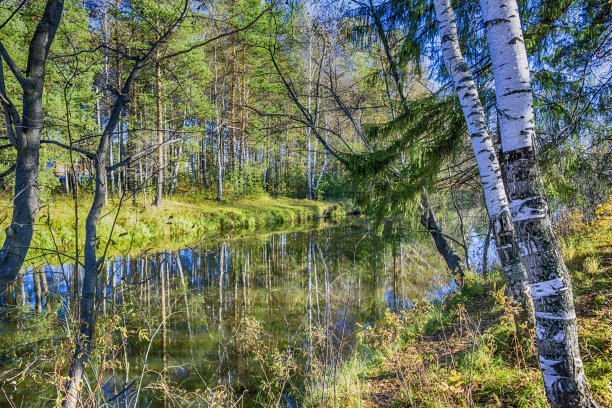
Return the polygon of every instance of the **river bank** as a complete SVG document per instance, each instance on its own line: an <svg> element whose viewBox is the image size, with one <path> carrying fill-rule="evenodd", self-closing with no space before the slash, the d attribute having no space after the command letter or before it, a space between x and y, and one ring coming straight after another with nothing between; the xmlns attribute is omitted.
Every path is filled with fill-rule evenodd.
<svg viewBox="0 0 612 408"><path fill-rule="evenodd" d="M366 325L358 334L357 346L340 371L333 402L315 398L308 404L315 406L372 407L548 407L537 358L537 351L531 341L521 341L517 338L512 317L514 307L504 293L504 279L498 269L488 276L469 275L463 289L433 303L427 299L416 302L413 308L397 313L387 312L375 325ZM612 406L612 273L612 234L610 214L603 211L603 217L589 225L575 226L569 229L572 233L561 240L563 253L572 278L581 351L587 377L596 398L602 406ZM322 388L321 380L313 379L314 390Z"/></svg>
<svg viewBox="0 0 612 408"><path fill-rule="evenodd" d="M259 198L220 202L212 200L198 199L164 200L162 207L147 206L117 199L110 199L98 228L101 239L100 246L101 250L108 244L108 255L135 253L151 248L179 246L191 242L195 242L217 233L238 233L265 228L277 228L282 225L289 226L320 219L340 220L346 216L348 204L340 202L324 202L284 198L259 197ZM38 214L38 219L29 255L41 255L68 254L74 254L77 233L74 226L78 224L79 248L83 245L86 218L91 198L85 197L80 200L76 216L74 209L74 201L67 198L56 199L42 207ZM3 229L9 226L11 217L10 206L4 203L3 219L0 224Z"/></svg>
<svg viewBox="0 0 612 408"><path fill-rule="evenodd" d="M100 339L93 364L91 398L102 401L119 394L125 396L126 404L146 397L156 407L164 407L163 400L177 399L187 404L215 407L239 406L360 407L547 407L535 349L531 342L517 340L512 319L513 307L505 295L502 273L495 269L487 276L469 273L461 290L451 283L444 263L428 235L413 235L403 229L384 229L381 238L372 233L368 222L302 223L293 228L281 223L274 233L259 220L244 230L226 230L219 224L203 236L187 235L182 248L170 248L168 239L161 248L121 257L108 257L99 280L104 289L96 331ZM564 225L563 252L573 280L581 351L590 385L602 406L612 406L612 340L609 335L612 322L612 218L607 215L588 225ZM75 320L70 300L70 266L45 270L51 295L43 301L37 296L32 272L24 274L24 295L17 296L3 328L14 333L0 344L12 362L26 361L34 355L41 359L35 371L28 369L12 398L25 398L32 386L49 402L62 393L62 375L68 370L74 342L64 328ZM173 232L175 218L185 220L208 210L201 206L169 203L165 210L147 209L147 228L154 224ZM256 200L261 215L292 204L272 200L266 204ZM290 223L327 210L325 203L305 203L318 206ZM14 376L21 365L8 365L5 371ZM48 380L41 381L35 372L45 372ZM223 214L224 204L209 210ZM251 212L255 203L242 204ZM188 239L200 244L187 245Z"/></svg>

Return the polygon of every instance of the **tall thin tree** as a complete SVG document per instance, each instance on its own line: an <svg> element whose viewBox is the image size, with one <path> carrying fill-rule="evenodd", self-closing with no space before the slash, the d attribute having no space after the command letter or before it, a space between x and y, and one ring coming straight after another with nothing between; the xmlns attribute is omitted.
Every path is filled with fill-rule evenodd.
<svg viewBox="0 0 612 408"><path fill-rule="evenodd" d="M454 11L449 0L433 0L439 27L443 57L447 70L451 76L463 111L479 171L487 209L496 241L498 253L504 273L507 286L520 309L516 319L518 332L523 337L529 337L528 331L534 327L533 305L525 267L522 263L502 178L502 174L477 88L469 66L464 59L460 47Z"/></svg>
<svg viewBox="0 0 612 408"><path fill-rule="evenodd" d="M553 407L597 407L587 382L579 349L576 319L570 278L551 224L536 152L535 139L535 125L530 73L517 2L513 0L480 0L494 75L508 195L512 217L525 264L528 272L535 309L536 333L540 365L548 400Z"/></svg>

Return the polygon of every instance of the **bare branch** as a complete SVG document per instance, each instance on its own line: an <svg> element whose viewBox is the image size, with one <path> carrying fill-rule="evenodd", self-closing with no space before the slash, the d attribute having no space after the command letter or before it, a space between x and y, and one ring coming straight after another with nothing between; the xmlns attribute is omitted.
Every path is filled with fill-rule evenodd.
<svg viewBox="0 0 612 408"><path fill-rule="evenodd" d="M276 6L280 2L277 0L265 9L257 16L247 24L245 26L223 33L199 43L192 46L186 49L169 54L157 60L156 62L175 57L192 51L220 39L246 30L253 26L259 19Z"/></svg>
<svg viewBox="0 0 612 408"><path fill-rule="evenodd" d="M163 146L175 143L184 140L184 138L174 138L176 139L171 139L159 144L150 147L137 153L136 153L117 163L112 166L107 166L107 172L113 171L130 163L141 157L149 154L159 148Z"/></svg>
<svg viewBox="0 0 612 408"><path fill-rule="evenodd" d="M6 94L2 60L0 56L0 102L3 106L3 110L5 117L7 133L8 138L13 146L17 146L16 138L13 132L14 128L13 124L15 123L20 124L20 118L18 113L15 107Z"/></svg>
<svg viewBox="0 0 612 408"><path fill-rule="evenodd" d="M0 40L0 57L2 57L15 77L18 81L23 90L31 86L31 82L25 77L21 71L16 65L8 53L3 44Z"/></svg>
<svg viewBox="0 0 612 408"><path fill-rule="evenodd" d="M41 140L41 143L52 144L56 145L63 148L67 150L71 150L82 154L93 160L96 158L94 153L72 146L64 144L58 141L52 140Z"/></svg>
<svg viewBox="0 0 612 408"><path fill-rule="evenodd" d="M20 4L18 6L11 14L0 26L0 30L8 23L21 8L26 2L28 0L22 0Z"/></svg>
<svg viewBox="0 0 612 408"><path fill-rule="evenodd" d="M284 85L288 92L290 98L298 108L306 120L303 122L312 130L315 136L328 152L334 156L337 160L347 166L348 162L342 157L341 154L331 147L320 134L317 127L314 122L311 113L302 105L294 91L292 86L288 83L285 77L279 67L274 56L274 50L269 49L271 59L276 70Z"/></svg>
<svg viewBox="0 0 612 408"><path fill-rule="evenodd" d="M50 58L55 59L61 59L69 57L76 57L82 54L89 54L94 53L102 49L107 50L120 55L122 57L127 60L137 61L141 57L137 55L130 55L118 48L112 47L105 43L102 43L91 49L85 49L77 51L72 53L62 54L55 54Z"/></svg>
<svg viewBox="0 0 612 408"><path fill-rule="evenodd" d="M2 179L10 174L15 171L16 167L15 163L8 168L8 169L1 173L0 174L0 179Z"/></svg>

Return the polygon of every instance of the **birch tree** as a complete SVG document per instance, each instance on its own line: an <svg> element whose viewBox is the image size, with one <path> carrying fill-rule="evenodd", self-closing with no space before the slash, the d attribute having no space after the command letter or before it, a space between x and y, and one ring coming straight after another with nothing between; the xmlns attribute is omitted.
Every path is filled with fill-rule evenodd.
<svg viewBox="0 0 612 408"><path fill-rule="evenodd" d="M513 0L480 0L495 80L495 86L510 209L523 259L528 272L535 309L536 335L540 365L548 400L553 407L596 407L587 382L579 349L576 320L570 278L552 227L539 168L535 143L535 126L530 74L517 3Z"/></svg>
<svg viewBox="0 0 612 408"><path fill-rule="evenodd" d="M467 123L468 131L478 166L487 209L497 246L497 250L504 273L507 287L513 298L520 308L517 318L517 328L522 337L529 336L528 330L534 327L533 305L527 279L526 269L522 263L516 237L512 223L500 167L486 120L484 111L475 82L470 69L463 57L460 47L454 11L449 0L433 0L439 27L443 57L447 70L451 76Z"/></svg>

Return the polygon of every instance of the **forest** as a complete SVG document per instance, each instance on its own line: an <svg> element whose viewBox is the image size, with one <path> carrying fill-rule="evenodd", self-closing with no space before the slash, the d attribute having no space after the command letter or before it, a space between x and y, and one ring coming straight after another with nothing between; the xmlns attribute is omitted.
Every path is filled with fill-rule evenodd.
<svg viewBox="0 0 612 408"><path fill-rule="evenodd" d="M336 408L391 407L612 407L612 85L612 0L3 0L0 7L0 223L4 232L0 253L0 407L136 408L205 407Z"/></svg>

